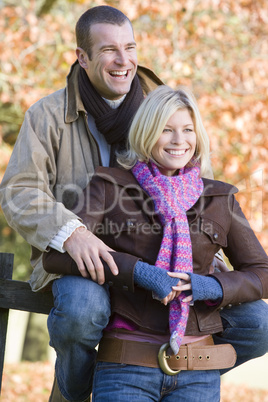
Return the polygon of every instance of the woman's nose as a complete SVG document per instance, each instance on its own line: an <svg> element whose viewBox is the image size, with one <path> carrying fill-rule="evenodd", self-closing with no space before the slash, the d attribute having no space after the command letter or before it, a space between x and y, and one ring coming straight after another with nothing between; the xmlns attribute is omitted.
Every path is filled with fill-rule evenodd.
<svg viewBox="0 0 268 402"><path fill-rule="evenodd" d="M177 144L181 144L183 141L183 133L179 130L174 130L173 133L172 139L172 143Z"/></svg>

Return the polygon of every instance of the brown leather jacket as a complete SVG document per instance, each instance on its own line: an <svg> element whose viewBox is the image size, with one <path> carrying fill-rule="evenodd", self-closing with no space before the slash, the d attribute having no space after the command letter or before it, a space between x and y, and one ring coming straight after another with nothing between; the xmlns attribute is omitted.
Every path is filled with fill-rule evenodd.
<svg viewBox="0 0 268 402"><path fill-rule="evenodd" d="M106 168L100 167L74 208L74 212L80 216L89 229L115 250L114 257L120 271L119 276L114 276L105 268L106 280L110 284L112 313L117 313L133 321L146 330L162 333L168 332L168 308L152 298L151 292L135 286L133 282L133 271L138 258L154 265L160 247L162 236L162 228L154 211L153 203L140 187L130 172L117 168ZM204 190L199 200L187 213L192 244L194 274L208 275L215 253L222 248L234 268L234 271L213 273L223 287L223 298L220 305L212 307L199 300L191 307L186 331L187 335L213 334L222 330L222 324L219 312L222 307L229 305L252 301L268 297L268 258L244 216L234 195L238 190L233 186L216 180L204 179ZM44 254L44 268L49 272L78 274L76 265L67 253L61 254L54 250Z"/></svg>

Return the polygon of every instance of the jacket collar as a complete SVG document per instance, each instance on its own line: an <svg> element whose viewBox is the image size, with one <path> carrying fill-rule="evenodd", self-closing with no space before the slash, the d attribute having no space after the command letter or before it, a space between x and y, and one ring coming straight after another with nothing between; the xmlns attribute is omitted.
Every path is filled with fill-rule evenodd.
<svg viewBox="0 0 268 402"><path fill-rule="evenodd" d="M79 64L77 59L73 65L72 65L69 73L66 79L66 83L65 112L65 123L71 123L77 120L79 116L79 112L86 112L79 93L78 82ZM144 94L146 94L154 89L158 86L164 84L151 70L147 68L142 66L138 66L137 72Z"/></svg>
<svg viewBox="0 0 268 402"><path fill-rule="evenodd" d="M229 195L234 194L238 192L238 189L234 186L230 184L220 181L211 179L203 178L202 178L204 185L204 189L201 195L201 197L214 196Z"/></svg>
<svg viewBox="0 0 268 402"><path fill-rule="evenodd" d="M123 187L128 186L140 186L133 175L130 170L127 170L123 168L117 167L112 168L110 167L106 167L100 166L96 169L95 174L101 177L105 180L114 184L116 183L118 185Z"/></svg>
<svg viewBox="0 0 268 402"><path fill-rule="evenodd" d="M99 166L96 171L96 174L99 175L107 181L118 184L122 187L132 185L137 185L138 183L135 178L130 171L125 169L116 167L114 168L110 168ZM230 184L220 181L204 178L202 178L204 185L204 189L200 197L223 196L234 194L238 192L238 189L234 186Z"/></svg>

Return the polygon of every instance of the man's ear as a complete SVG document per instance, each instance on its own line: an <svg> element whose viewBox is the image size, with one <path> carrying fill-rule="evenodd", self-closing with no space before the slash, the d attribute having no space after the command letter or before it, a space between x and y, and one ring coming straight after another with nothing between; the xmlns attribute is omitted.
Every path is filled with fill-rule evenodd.
<svg viewBox="0 0 268 402"><path fill-rule="evenodd" d="M86 53L83 49L78 47L77 49L76 47L76 55L79 63L82 68L87 69L88 67L88 57Z"/></svg>

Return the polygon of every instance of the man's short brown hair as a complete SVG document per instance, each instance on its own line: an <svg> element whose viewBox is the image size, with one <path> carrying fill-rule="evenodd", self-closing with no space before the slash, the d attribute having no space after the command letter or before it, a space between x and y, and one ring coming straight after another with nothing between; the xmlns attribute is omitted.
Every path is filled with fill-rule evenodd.
<svg viewBox="0 0 268 402"><path fill-rule="evenodd" d="M90 60L91 58L91 53L92 43L91 34L90 30L92 25L99 23L104 23L122 26L128 21L132 27L130 20L119 10L113 7L109 6L97 6L88 10L83 14L81 16L77 22L76 27L76 36L77 46L83 49L87 54Z"/></svg>

